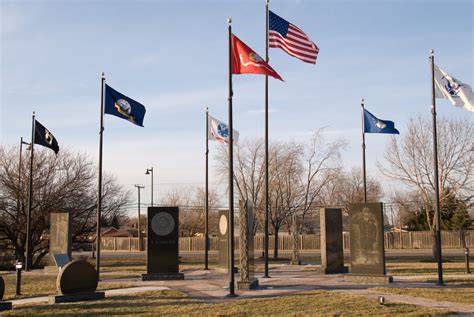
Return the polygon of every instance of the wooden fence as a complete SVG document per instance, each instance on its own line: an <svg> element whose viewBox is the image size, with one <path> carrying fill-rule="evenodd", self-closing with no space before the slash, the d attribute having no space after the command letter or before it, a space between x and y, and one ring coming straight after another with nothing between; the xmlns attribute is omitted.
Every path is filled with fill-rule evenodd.
<svg viewBox="0 0 474 317"><path fill-rule="evenodd" d="M385 249L431 249L434 243L433 232L419 231L417 232L385 232L384 237ZM474 248L474 231L468 231L464 232L456 231L442 231L442 248L447 249L457 249L467 247ZM101 250L106 251L138 251L138 238L118 237L101 237ZM204 237L183 237L179 239L179 250L182 252L204 251ZM299 235L299 242L300 250L305 251L319 251L320 247L320 238L319 234ZM280 235L278 243L280 251L287 251L292 250L293 241L293 237L289 235ZM263 251L263 236L258 235L254 239L254 243L255 251ZM218 237L210 237L210 250L215 252L218 248ZM343 245L345 250L350 250L349 233L343 233ZM273 251L274 241L274 237L270 235L269 244L269 249ZM142 249L146 250L146 239L144 237ZM235 245L237 250L239 243L239 238L236 237Z"/></svg>

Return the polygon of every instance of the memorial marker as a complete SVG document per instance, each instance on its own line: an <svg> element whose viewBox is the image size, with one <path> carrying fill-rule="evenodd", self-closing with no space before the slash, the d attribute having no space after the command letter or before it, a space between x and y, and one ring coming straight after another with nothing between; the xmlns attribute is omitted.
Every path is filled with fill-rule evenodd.
<svg viewBox="0 0 474 317"><path fill-rule="evenodd" d="M68 263L63 267L61 269L58 275L56 283L57 289L60 295L53 295L49 296L49 303L73 302L82 301L102 299L106 297L104 292L96 292L98 284L98 275L93 265L85 261L77 260Z"/></svg>
<svg viewBox="0 0 474 317"><path fill-rule="evenodd" d="M383 220L383 208L382 203L362 203L358 204L353 204L349 206L351 268L351 274L345 276L345 280L352 282L385 284L393 281L392 277L386 275L384 249Z"/></svg>
<svg viewBox="0 0 474 317"><path fill-rule="evenodd" d="M44 267L44 271L48 273L53 273L58 272L59 268L63 266L71 260L71 254L72 256L71 247L72 243L71 220L69 212L56 212L54 213L50 213L50 224L49 247L49 254L47 260L48 265ZM58 254L60 258L60 266L57 261Z"/></svg>
<svg viewBox="0 0 474 317"><path fill-rule="evenodd" d="M254 247L253 222L253 210L252 206L249 202L239 201L240 211L239 215L240 219L240 239L239 243L240 249L240 281L237 282L237 288L240 290L250 290L258 287L258 279L255 278Z"/></svg>
<svg viewBox="0 0 474 317"><path fill-rule="evenodd" d="M326 274L343 273L348 273L348 268L344 266L343 241L342 213L342 209L338 208L320 208L320 228L321 250L321 271Z"/></svg>
<svg viewBox="0 0 474 317"><path fill-rule="evenodd" d="M147 273L142 275L142 280L179 280L184 279L184 274L179 272L179 207L148 207L148 226L147 249Z"/></svg>
<svg viewBox="0 0 474 317"><path fill-rule="evenodd" d="M218 264L220 267L224 267L228 272L230 267L229 256L229 239L228 241L229 233L229 210L218 210L218 225L219 229L218 240L218 253L219 257L218 260Z"/></svg>

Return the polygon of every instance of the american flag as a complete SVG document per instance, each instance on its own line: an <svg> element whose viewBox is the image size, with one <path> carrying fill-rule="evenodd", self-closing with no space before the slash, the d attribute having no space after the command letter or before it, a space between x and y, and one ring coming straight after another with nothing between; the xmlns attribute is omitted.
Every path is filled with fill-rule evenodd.
<svg viewBox="0 0 474 317"><path fill-rule="evenodd" d="M319 48L309 38L302 30L270 11L269 12L269 47L276 48L280 48L290 55L295 57L305 62L315 64L319 52Z"/></svg>

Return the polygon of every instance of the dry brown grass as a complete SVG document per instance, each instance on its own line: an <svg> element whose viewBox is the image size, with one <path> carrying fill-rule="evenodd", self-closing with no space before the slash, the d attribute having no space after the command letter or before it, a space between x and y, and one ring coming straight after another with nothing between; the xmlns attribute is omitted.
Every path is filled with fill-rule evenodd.
<svg viewBox="0 0 474 317"><path fill-rule="evenodd" d="M343 316L366 315L410 315L414 316L441 315L448 313L444 310L425 308L402 304L396 304L378 305L377 300L322 291L314 291L291 296L257 299L234 299L218 304L208 303L190 298L181 293L174 291L156 291L138 294L111 297L101 301L35 306L23 306L6 313L5 316L13 315L58 316L112 315L134 316L141 315L150 316L162 315L185 316L304 316L324 315Z"/></svg>
<svg viewBox="0 0 474 317"><path fill-rule="evenodd" d="M371 289L376 291L395 294L406 295L431 299L442 301L446 301L465 304L469 304L474 305L474 288L445 288L439 287L441 288L377 288Z"/></svg>

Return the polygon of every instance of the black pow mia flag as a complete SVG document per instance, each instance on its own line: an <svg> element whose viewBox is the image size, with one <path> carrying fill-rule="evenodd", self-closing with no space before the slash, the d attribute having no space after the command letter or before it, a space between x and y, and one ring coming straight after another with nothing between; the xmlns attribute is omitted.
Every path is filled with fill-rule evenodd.
<svg viewBox="0 0 474 317"><path fill-rule="evenodd" d="M35 120L35 130L34 143L37 144L44 146L51 149L57 154L59 150L59 146L57 141L53 134L39 122L40 121Z"/></svg>

